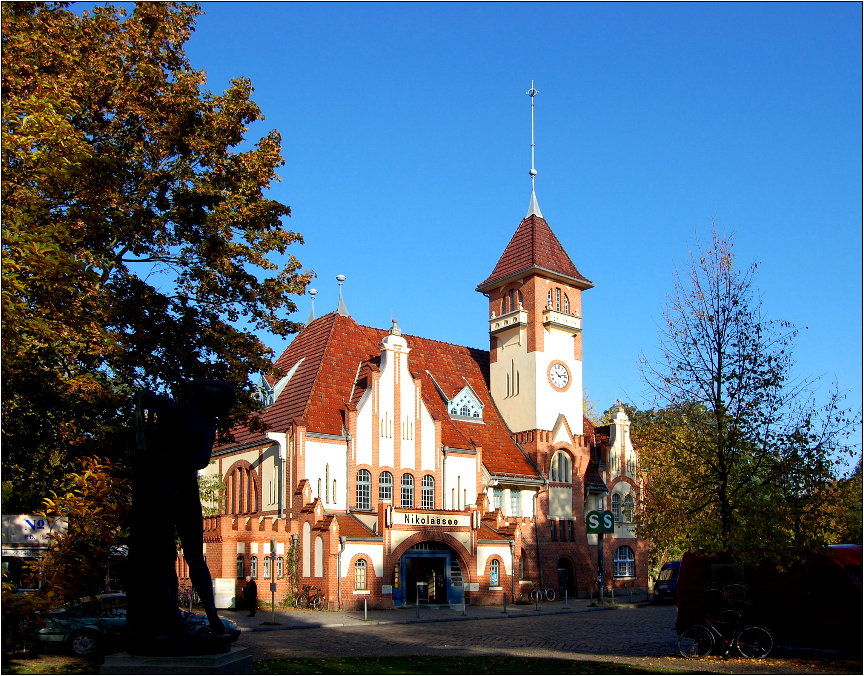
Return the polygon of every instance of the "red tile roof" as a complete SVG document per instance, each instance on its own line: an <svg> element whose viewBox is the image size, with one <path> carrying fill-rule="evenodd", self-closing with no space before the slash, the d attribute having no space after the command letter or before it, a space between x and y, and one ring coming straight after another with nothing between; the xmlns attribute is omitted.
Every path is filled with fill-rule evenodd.
<svg viewBox="0 0 864 676"><path fill-rule="evenodd" d="M338 524L340 536L350 537L372 537L375 535L373 531L351 514L338 514L333 516Z"/></svg>
<svg viewBox="0 0 864 676"><path fill-rule="evenodd" d="M275 363L286 374L300 362L295 372L272 406L260 413L260 418L270 431L284 432L295 419L305 420L309 431L339 435L344 434L345 415L349 407L355 406L368 385L371 372L379 367L381 349L379 344L389 331L359 325L350 317L331 313L315 320L303 329ZM421 381L422 398L432 418L441 422L442 443L450 448L469 449L482 446L483 464L492 475L507 475L536 478L536 470L512 438L489 393L489 354L485 351L403 334L411 351L407 360L411 373ZM451 419L436 383L449 400L468 385L484 406L482 423ZM235 441L230 447L264 441L267 433L238 428L232 431Z"/></svg>
<svg viewBox="0 0 864 676"><path fill-rule="evenodd" d="M483 291L514 276L525 274L530 271L552 273L562 276L581 288L589 288L594 285L579 272L543 217L531 214L520 223L490 276L476 287L478 291Z"/></svg>

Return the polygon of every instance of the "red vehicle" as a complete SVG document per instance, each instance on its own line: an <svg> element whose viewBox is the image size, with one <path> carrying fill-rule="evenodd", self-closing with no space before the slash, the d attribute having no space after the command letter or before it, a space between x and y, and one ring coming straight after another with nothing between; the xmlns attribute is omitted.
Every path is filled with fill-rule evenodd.
<svg viewBox="0 0 864 676"><path fill-rule="evenodd" d="M784 646L846 650L860 653L862 644L862 545L833 545L821 550L809 551L787 550L780 558L756 551L719 554L688 552L681 558L675 631L679 633L730 606L745 613L749 620L768 627L774 636L776 645Z"/></svg>

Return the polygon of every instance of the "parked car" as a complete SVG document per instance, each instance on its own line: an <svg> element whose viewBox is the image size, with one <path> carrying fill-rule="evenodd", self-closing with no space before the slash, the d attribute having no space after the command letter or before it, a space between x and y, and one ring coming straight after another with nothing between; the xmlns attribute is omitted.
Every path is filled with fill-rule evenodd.
<svg viewBox="0 0 864 676"><path fill-rule="evenodd" d="M668 600L673 601L677 599L679 574L681 561L672 561L663 564L654 585L653 594L653 601L656 603L661 603Z"/></svg>
<svg viewBox="0 0 864 676"><path fill-rule="evenodd" d="M113 647L122 647L126 637L126 595L121 593L107 593L85 598L71 603L62 609L47 614L44 619L44 625L36 633L37 640L43 647L52 646L61 646L79 657L89 657ZM208 623L206 616L181 610L180 614L190 634L207 631ZM239 636L239 628L232 620L222 619L226 632L233 643Z"/></svg>

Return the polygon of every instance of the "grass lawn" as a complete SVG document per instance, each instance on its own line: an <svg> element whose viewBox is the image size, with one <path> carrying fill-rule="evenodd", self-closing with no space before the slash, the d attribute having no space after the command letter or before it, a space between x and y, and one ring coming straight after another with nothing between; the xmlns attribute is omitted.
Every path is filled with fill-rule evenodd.
<svg viewBox="0 0 864 676"><path fill-rule="evenodd" d="M676 673L671 671L652 670L619 663L551 659L547 658L525 658L489 655L460 657L442 656L382 657L338 657L310 659L255 660L252 671L256 674L494 674L643 674Z"/></svg>

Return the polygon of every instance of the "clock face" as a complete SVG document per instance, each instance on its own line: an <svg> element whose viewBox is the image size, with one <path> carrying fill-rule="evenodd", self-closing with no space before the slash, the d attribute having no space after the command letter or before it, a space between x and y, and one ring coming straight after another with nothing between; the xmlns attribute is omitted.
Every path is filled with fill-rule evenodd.
<svg viewBox="0 0 864 676"><path fill-rule="evenodd" d="M565 364L561 362L554 362L549 366L548 375L550 382L556 389L563 390L568 387L570 380L570 374Z"/></svg>

